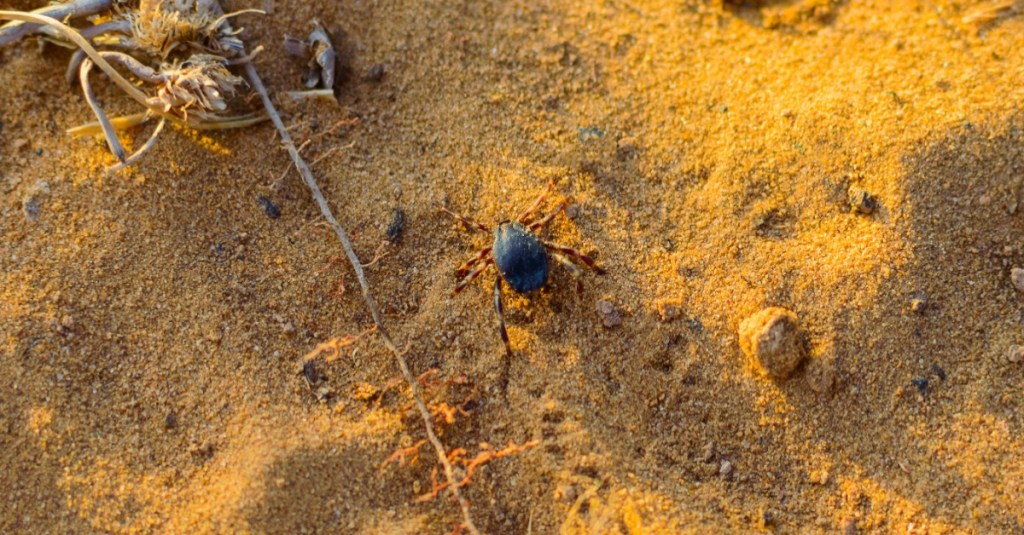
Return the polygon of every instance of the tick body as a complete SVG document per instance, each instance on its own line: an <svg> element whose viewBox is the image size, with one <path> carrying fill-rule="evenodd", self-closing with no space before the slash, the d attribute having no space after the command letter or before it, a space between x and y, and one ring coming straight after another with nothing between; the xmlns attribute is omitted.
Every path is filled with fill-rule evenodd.
<svg viewBox="0 0 1024 535"><path fill-rule="evenodd" d="M545 286L548 280L550 260L554 260L567 268L576 280L578 292L582 292L581 270L570 258L578 260L597 273L604 273L590 257L574 249L544 240L537 233L566 207L564 200L553 210L531 222L531 217L540 207L553 186L549 183L547 190L539 196L532 206L513 221L503 221L492 230L468 217L451 211L439 205L441 210L464 223L468 229L493 235L493 244L485 247L456 270L458 282L454 290L456 295L494 263L498 273L494 287L494 304L497 316L499 329L507 354L512 355L503 315L502 298L502 281L519 294L530 294Z"/></svg>
<svg viewBox="0 0 1024 535"><path fill-rule="evenodd" d="M498 225L494 232L495 236L493 248L494 262L501 277L517 292L525 294L538 290L546 284L548 277L548 255L537 236L517 222L503 222Z"/></svg>

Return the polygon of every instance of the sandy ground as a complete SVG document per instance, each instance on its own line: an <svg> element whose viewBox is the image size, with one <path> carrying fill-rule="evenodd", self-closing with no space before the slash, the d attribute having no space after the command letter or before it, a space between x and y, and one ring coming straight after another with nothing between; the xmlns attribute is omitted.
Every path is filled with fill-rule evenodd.
<svg viewBox="0 0 1024 535"><path fill-rule="evenodd" d="M269 47L256 63L272 90L297 89L302 72L278 46L285 33L304 35L313 16L346 32L353 73L337 106L325 102L281 103L291 125L328 197L367 263L377 250L397 208L407 216L402 235L367 272L383 312L417 374L436 367L438 379L466 378L438 395L469 410L441 434L449 449L541 439L539 447L485 466L465 491L477 523L486 533L717 531L983 533L1024 531L1024 366L1007 358L1012 345L1024 343L1024 304L1009 271L1024 262L1024 113L1024 6L979 29L962 21L971 2L797 0L729 5L679 1L395 2L270 1L271 17L243 17L247 41ZM92 120L82 98L62 80L68 52L27 42L0 52L0 532L444 533L461 521L450 498L415 503L429 488L435 461L426 447L416 464L379 469L391 453L424 437L391 356L374 336L365 336L340 358L317 368L325 378L311 389L297 369L303 355L328 338L359 333L371 325L353 277L268 124L220 134L171 131L138 168L105 177L111 158L99 140L72 140L63 130ZM555 267L548 289L529 299L508 295L505 303L515 356L502 389L504 360L491 306L492 271L454 297L454 269L488 239L468 233L429 205L440 200L489 224L523 211L551 179L557 184L551 203L571 196L573 218L558 216L543 235L593 254L609 273L587 273L579 295L567 271ZM767 305L798 313L810 357L788 381L767 379L739 350L739 322ZM111 112L131 112L131 102L101 82L99 94ZM852 211L849 197L862 190L878 201L872 214ZM622 324L606 328L599 301L611 303ZM256 199L270 197L283 214L272 220ZM376 63L387 69L380 82L365 77Z"/></svg>

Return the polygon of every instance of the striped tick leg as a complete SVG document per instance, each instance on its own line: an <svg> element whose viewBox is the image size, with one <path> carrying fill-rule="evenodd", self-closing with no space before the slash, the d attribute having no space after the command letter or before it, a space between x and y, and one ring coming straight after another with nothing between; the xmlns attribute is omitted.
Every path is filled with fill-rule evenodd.
<svg viewBox="0 0 1024 535"><path fill-rule="evenodd" d="M563 246L549 241L540 240L544 247L551 251L563 254L577 259L581 261L589 268L599 274L604 274L605 270L598 266L595 261L588 256L575 249Z"/></svg>
<svg viewBox="0 0 1024 535"><path fill-rule="evenodd" d="M491 252L492 248L490 245L482 249L473 257L460 266L456 271L456 278L460 279L470 272L470 271L476 263L488 257Z"/></svg>
<svg viewBox="0 0 1024 535"><path fill-rule="evenodd" d="M529 208L516 219L517 222L521 224L525 223L528 217L534 213L541 205L551 191L554 185L554 181L549 181L547 188L535 201Z"/></svg>
<svg viewBox="0 0 1024 535"><path fill-rule="evenodd" d="M476 278L493 262L493 256L480 263L467 275L457 284L452 294L457 294L461 291Z"/></svg>
<svg viewBox="0 0 1024 535"><path fill-rule="evenodd" d="M491 230L485 226L468 217L452 211L438 203L434 203L437 208L449 215L465 224L469 228L488 234L491 234Z"/></svg>
<svg viewBox="0 0 1024 535"><path fill-rule="evenodd" d="M494 302L500 334L505 347L507 357L512 357L512 352L503 314L502 297L502 289L501 291L502 280L500 276L496 278L494 290Z"/></svg>
<svg viewBox="0 0 1024 535"><path fill-rule="evenodd" d="M555 209L538 220L530 224L528 228L531 232L535 232L541 229L547 224L559 213L567 207L567 200L562 200Z"/></svg>
<svg viewBox="0 0 1024 535"><path fill-rule="evenodd" d="M549 251L549 256L553 258L564 266L569 271L576 283L577 291L578 293L582 294L583 290L583 285L581 277L583 273L582 270L563 255L557 252Z"/></svg>

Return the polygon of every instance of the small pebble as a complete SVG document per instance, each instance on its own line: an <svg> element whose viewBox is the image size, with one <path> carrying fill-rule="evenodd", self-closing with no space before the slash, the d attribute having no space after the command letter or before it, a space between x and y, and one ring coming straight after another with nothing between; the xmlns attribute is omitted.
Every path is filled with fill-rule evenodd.
<svg viewBox="0 0 1024 535"><path fill-rule="evenodd" d="M1013 267L1010 274L1011 281L1015 288L1019 291L1024 292L1024 269L1017 267Z"/></svg>
<svg viewBox="0 0 1024 535"><path fill-rule="evenodd" d="M597 303L597 310L602 320L604 327L609 328L615 327L622 324L622 318L620 313L616 307L611 302L602 300Z"/></svg>
<svg viewBox="0 0 1024 535"><path fill-rule="evenodd" d="M172 411L167 414L164 420L164 428L168 430L173 429L177 427L178 420L176 414Z"/></svg>
<svg viewBox="0 0 1024 535"><path fill-rule="evenodd" d="M728 478L732 474L734 470L731 462L727 460L723 460L720 465L719 470L719 474L724 477Z"/></svg>
<svg viewBox="0 0 1024 535"><path fill-rule="evenodd" d="M911 298L910 303L910 309L914 312L920 314L924 312L928 304L927 297L922 295L918 295Z"/></svg>
<svg viewBox="0 0 1024 535"><path fill-rule="evenodd" d="M912 380L912 384L917 388L919 392L923 394L926 393L928 386L928 380L924 378L916 378Z"/></svg>
<svg viewBox="0 0 1024 535"><path fill-rule="evenodd" d="M616 156L619 161L625 161L634 157L638 153L637 144L635 138L629 137L624 137L617 142Z"/></svg>
<svg viewBox="0 0 1024 535"><path fill-rule="evenodd" d="M38 220L40 212L40 205L36 195L28 195L22 199L22 208L24 216L30 221L34 221Z"/></svg>
<svg viewBox="0 0 1024 535"><path fill-rule="evenodd" d="M814 391L820 394L825 394L831 392L835 382L835 371L834 362L821 357L811 360L808 364L805 373L805 378L810 388Z"/></svg>
<svg viewBox="0 0 1024 535"><path fill-rule="evenodd" d="M383 78L386 72L386 67L382 64L374 64L368 69L366 77L368 81L376 83L382 81Z"/></svg>
<svg viewBox="0 0 1024 535"><path fill-rule="evenodd" d="M399 208L393 208L391 215L391 220L386 230L387 240L393 244L399 241L405 226L406 218L404 211Z"/></svg>
<svg viewBox="0 0 1024 535"><path fill-rule="evenodd" d="M310 361L303 362L301 372L306 381L312 386L320 382L323 378L316 365L315 361L310 360Z"/></svg>
<svg viewBox="0 0 1024 535"><path fill-rule="evenodd" d="M573 220L577 219L581 213L581 208L579 204L572 203L566 207L564 213L568 219Z"/></svg>
<svg viewBox="0 0 1024 535"><path fill-rule="evenodd" d="M279 218L281 214L281 210L270 198L260 195L257 199L267 216L273 219Z"/></svg>
<svg viewBox="0 0 1024 535"><path fill-rule="evenodd" d="M325 403L329 401L334 394L333 389L325 384L318 387L315 392L315 395L318 401Z"/></svg>
<svg viewBox="0 0 1024 535"><path fill-rule="evenodd" d="M1014 364L1024 362L1024 346L1013 344L1015 345L1011 345L1007 354L1007 361Z"/></svg>
<svg viewBox="0 0 1024 535"><path fill-rule="evenodd" d="M752 359L769 375L777 379L788 378L804 358L805 351L798 319L795 313L781 307L769 307L758 312L744 320L739 326L739 343L743 352Z"/></svg>
<svg viewBox="0 0 1024 535"><path fill-rule="evenodd" d="M932 371L940 380L945 381L947 377L945 370L936 364L933 363L931 366Z"/></svg>
<svg viewBox="0 0 1024 535"><path fill-rule="evenodd" d="M875 212L878 208L878 202L876 198L863 189L858 187L851 187L849 191L849 201L853 211L860 214L869 215Z"/></svg>
<svg viewBox="0 0 1024 535"><path fill-rule="evenodd" d="M709 442L703 446L701 456L701 461L705 463L709 463L713 460L715 453L715 448L713 443Z"/></svg>
<svg viewBox="0 0 1024 535"><path fill-rule="evenodd" d="M670 322L681 316L681 302L677 299L660 299L655 302L655 308L662 322Z"/></svg>

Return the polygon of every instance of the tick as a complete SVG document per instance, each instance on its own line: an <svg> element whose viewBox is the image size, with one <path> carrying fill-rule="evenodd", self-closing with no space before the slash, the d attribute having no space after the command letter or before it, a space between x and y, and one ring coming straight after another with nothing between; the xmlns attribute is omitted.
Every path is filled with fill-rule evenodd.
<svg viewBox="0 0 1024 535"><path fill-rule="evenodd" d="M578 293L583 291L581 278L582 270L570 258L575 258L600 275L605 272L590 257L572 248L542 239L538 234L553 218L565 209L567 202L563 199L553 211L531 221L532 217L539 209L551 191L554 183L549 183L547 188L526 211L513 220L500 221L493 230L466 216L454 212L437 203L437 208L461 222L471 231L477 231L493 236L493 244L484 247L456 270L457 283L452 294L459 293L493 264L498 272L494 285L494 304L500 333L507 355L512 354L504 319L502 301L502 281L518 293L528 296L546 285L549 277L549 264L552 259L565 267L575 279Z"/></svg>

